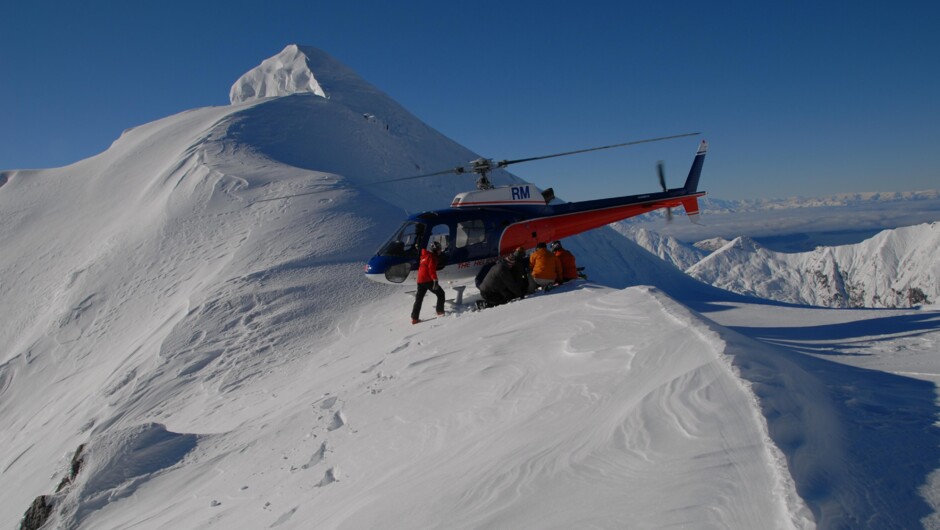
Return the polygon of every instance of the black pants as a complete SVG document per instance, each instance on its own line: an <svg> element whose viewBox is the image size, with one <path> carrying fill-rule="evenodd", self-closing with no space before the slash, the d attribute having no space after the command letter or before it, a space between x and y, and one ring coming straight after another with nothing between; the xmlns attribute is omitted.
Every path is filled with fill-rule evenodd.
<svg viewBox="0 0 940 530"><path fill-rule="evenodd" d="M434 286L434 282L425 282L423 283L418 283L412 314L412 319L419 319L419 317L425 294L430 291L437 296L436 311L438 313L444 313L445 292L439 285L435 290Z"/></svg>
<svg viewBox="0 0 940 530"><path fill-rule="evenodd" d="M504 293L493 291L481 291L480 294L486 303L487 307L491 307L505 304L515 297L511 294Z"/></svg>

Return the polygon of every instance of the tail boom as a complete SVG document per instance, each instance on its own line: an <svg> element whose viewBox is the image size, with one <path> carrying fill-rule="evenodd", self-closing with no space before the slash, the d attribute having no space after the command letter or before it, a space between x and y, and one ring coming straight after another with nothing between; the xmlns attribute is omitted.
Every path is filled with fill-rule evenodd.
<svg viewBox="0 0 940 530"><path fill-rule="evenodd" d="M688 208L694 208L694 216L698 214L697 197L703 196L705 192L698 192L690 196L681 196L657 198L646 201L638 201L631 197L621 199L633 199L622 204L585 207L588 203L580 203L581 207L568 213L558 213L554 215L526 220L508 226L503 233L499 243L500 252L504 254L517 247L532 248L538 243L561 239L659 209L682 206ZM579 202L560 206L577 207Z"/></svg>

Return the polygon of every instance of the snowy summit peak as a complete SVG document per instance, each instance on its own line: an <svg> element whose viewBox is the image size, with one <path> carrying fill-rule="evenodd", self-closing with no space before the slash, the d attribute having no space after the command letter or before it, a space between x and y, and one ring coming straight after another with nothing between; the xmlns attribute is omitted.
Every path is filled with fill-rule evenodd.
<svg viewBox="0 0 940 530"><path fill-rule="evenodd" d="M326 53L314 47L291 44L276 55L265 60L258 66L241 76L233 85L230 91L230 100L232 104L240 103L263 98L278 97L301 93L310 93L326 98L332 97L330 92L338 85L347 83L352 80L363 83L355 73Z"/></svg>

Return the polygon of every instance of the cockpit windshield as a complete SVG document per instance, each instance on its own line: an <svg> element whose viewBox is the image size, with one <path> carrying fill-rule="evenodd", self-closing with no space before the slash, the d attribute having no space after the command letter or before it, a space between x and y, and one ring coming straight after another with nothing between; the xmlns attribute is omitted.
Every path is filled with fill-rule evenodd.
<svg viewBox="0 0 940 530"><path fill-rule="evenodd" d="M409 257L415 257L419 256L421 243L426 230L426 225L418 222L409 221L404 223L400 229L382 246L378 252L378 256Z"/></svg>

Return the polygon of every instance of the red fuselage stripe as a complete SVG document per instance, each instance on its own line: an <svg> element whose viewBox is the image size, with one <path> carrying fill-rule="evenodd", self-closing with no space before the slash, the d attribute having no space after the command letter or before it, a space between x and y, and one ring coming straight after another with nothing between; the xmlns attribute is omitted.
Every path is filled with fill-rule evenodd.
<svg viewBox="0 0 940 530"><path fill-rule="evenodd" d="M548 242L565 238L618 221L667 207L677 207L688 201L694 201L699 194L693 197L686 196L612 207L595 210L531 219L508 226L502 235L500 242L500 253L505 254L520 246L531 249L539 242Z"/></svg>

